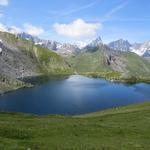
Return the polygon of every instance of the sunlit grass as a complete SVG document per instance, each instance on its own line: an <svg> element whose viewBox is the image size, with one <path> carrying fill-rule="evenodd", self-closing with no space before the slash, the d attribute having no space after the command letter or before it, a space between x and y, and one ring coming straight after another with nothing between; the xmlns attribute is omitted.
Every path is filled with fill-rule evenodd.
<svg viewBox="0 0 150 150"><path fill-rule="evenodd" d="M29 148L32 150L95 150L146 150L150 149L150 143L149 145L150 137L150 115L150 103L146 101L146 103L111 109L109 110L78 116L57 116L53 115L49 116L35 116L22 114L8 113L0 113L0 149L9 150L23 150Z"/></svg>

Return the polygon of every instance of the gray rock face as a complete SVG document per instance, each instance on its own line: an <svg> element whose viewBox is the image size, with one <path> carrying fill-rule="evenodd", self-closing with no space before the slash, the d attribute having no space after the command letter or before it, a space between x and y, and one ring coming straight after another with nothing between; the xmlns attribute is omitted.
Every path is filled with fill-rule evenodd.
<svg viewBox="0 0 150 150"><path fill-rule="evenodd" d="M88 46L95 47L101 46L103 43L101 37L99 37L97 38L91 42Z"/></svg>
<svg viewBox="0 0 150 150"><path fill-rule="evenodd" d="M0 74L6 76L16 79L14 78L21 78L27 76L33 76L37 74L36 72L36 68L37 66L32 61L32 59L31 59L21 51L9 47L9 49L7 46L0 42L0 49L2 50L0 54Z"/></svg>
<svg viewBox="0 0 150 150"><path fill-rule="evenodd" d="M105 59L105 63L113 69L111 70L117 71L115 72L119 72L125 75L126 74L128 74L126 59L125 60L122 56L122 52L121 51L109 50L109 49L104 52Z"/></svg>
<svg viewBox="0 0 150 150"><path fill-rule="evenodd" d="M130 47L132 46L127 40L119 39L121 40L114 41L108 44L109 47L114 50L126 51L130 51Z"/></svg>
<svg viewBox="0 0 150 150"><path fill-rule="evenodd" d="M104 44L103 43L101 37L99 37L97 38L90 43L82 49L82 53L83 52L87 51L92 52L96 51L99 47L103 47Z"/></svg>
<svg viewBox="0 0 150 150"><path fill-rule="evenodd" d="M150 50L147 50L144 54L143 56L145 57L149 57L150 59Z"/></svg>

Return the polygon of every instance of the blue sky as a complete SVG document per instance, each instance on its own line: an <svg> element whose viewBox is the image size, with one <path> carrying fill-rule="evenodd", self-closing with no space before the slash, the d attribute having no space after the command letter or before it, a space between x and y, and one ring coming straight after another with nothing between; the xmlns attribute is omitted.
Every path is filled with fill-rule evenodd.
<svg viewBox="0 0 150 150"><path fill-rule="evenodd" d="M121 38L129 40L131 42L143 42L150 39L150 0L87 0L73 0L75 1L67 0L29 0L0 0L0 22L1 26L13 27L21 31L25 31L34 35L39 36L43 38L51 39L63 42L71 42L82 41L86 42L100 35L105 43Z"/></svg>

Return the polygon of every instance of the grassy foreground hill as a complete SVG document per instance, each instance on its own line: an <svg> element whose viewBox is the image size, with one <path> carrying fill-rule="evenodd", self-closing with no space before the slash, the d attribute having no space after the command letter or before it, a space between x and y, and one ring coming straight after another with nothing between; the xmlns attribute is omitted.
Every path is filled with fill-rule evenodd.
<svg viewBox="0 0 150 150"><path fill-rule="evenodd" d="M142 104L139 104L107 110L99 112L89 114L77 116L36 116L24 114L8 113L0 113L0 149L3 150L67 150L149 150L150 148L150 112L150 102L146 102Z"/></svg>

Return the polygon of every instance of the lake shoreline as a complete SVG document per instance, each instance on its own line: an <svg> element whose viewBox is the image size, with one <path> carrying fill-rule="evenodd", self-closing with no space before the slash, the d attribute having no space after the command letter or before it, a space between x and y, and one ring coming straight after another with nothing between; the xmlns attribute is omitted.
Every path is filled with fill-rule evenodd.
<svg viewBox="0 0 150 150"><path fill-rule="evenodd" d="M12 92L12 91L7 92L7 93L0 97L0 111L20 112L31 113L39 115L54 114L74 115L88 113L115 107L141 102L146 100L150 98L149 91L150 90L149 85L144 83L138 84L127 84L119 82L114 82L101 78L96 78L88 77L80 75L73 75L69 76L64 76L61 78L51 78L51 80L44 77L38 84L31 84L35 86L24 87ZM29 82L31 83L31 79ZM35 83L35 77L34 80Z"/></svg>
<svg viewBox="0 0 150 150"><path fill-rule="evenodd" d="M38 84L44 82L55 79L56 80L60 80L64 78L66 78L73 75L79 75L91 78L99 79L103 79L111 82L117 83L132 84L141 83L145 83L149 84L150 82L150 78L142 78L144 79L140 78L132 77L127 78L121 77L115 78L117 77L108 77L104 74L105 75L100 74L86 73L78 73L80 74L74 73L76 74L58 74L46 75L42 75L32 76L24 77L17 80L19 80L25 83L25 84L20 87L14 88L15 89L11 89L4 91L0 91L0 95L7 94L7 93L15 91L21 89L28 88L32 88L34 87ZM35 78L34 84L33 84L29 82L28 84L28 81L33 80L31 79ZM44 80L41 82L40 80L40 83L37 79L42 80L40 79Z"/></svg>
<svg viewBox="0 0 150 150"><path fill-rule="evenodd" d="M117 111L121 113L122 111L120 110L123 110L129 107L133 108L132 107L143 105L141 106L148 104L150 104L150 101L148 100L146 100L142 102L138 102L130 104L119 106L114 107L110 108L106 108L106 109L99 110L92 112L77 114L73 115L63 114L51 114L41 115L30 113L16 112L0 111L0 114L4 114L17 115L22 115L36 117L41 117L39 118L48 117L53 117L51 116L58 117L65 117L67 118L71 117L75 118L73 117L77 118L75 117L83 118L97 116L97 114L103 113L101 114L108 114L106 115L110 114L106 112L116 113L115 112ZM133 110L136 111L137 111L137 109ZM150 109L150 105L148 108Z"/></svg>
<svg viewBox="0 0 150 150"><path fill-rule="evenodd" d="M19 87L15 87L12 89L7 89L3 91L0 91L0 96L8 93L16 91L22 89L28 88L32 88L38 85L39 84L41 84L47 81L54 79L59 79L60 81L60 79L69 77L71 74L60 74L62 75L58 74L53 75L55 74L51 75L43 75L29 76L16 79L20 81L24 84L23 85ZM33 79L37 80L35 81L32 83L31 84L32 80Z"/></svg>

